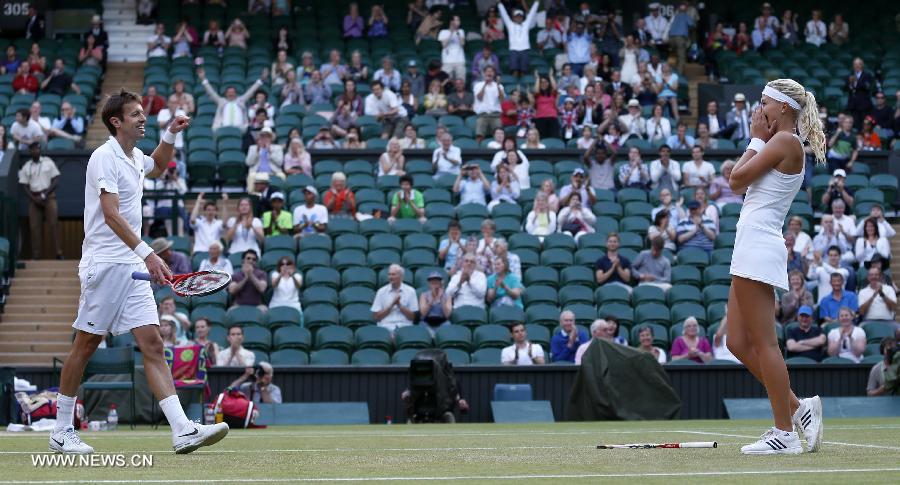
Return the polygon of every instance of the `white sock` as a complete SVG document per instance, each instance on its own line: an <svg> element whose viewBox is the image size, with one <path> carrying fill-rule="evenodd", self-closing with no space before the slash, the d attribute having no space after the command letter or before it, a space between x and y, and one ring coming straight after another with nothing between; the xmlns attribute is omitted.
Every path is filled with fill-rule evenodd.
<svg viewBox="0 0 900 485"><path fill-rule="evenodd" d="M57 393L57 414L54 432L62 430L69 426L73 426L74 414L76 403L76 397L70 397Z"/></svg>
<svg viewBox="0 0 900 485"><path fill-rule="evenodd" d="M160 407L165 415L173 431L174 432L178 432L190 423L184 412L177 395L174 394L158 402Z"/></svg>

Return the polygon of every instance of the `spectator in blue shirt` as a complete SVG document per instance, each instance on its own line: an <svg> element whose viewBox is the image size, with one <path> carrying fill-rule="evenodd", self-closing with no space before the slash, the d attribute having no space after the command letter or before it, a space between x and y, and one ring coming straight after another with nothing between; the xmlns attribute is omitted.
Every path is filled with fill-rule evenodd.
<svg viewBox="0 0 900 485"><path fill-rule="evenodd" d="M844 276L840 273L832 273L830 277L830 283L832 288L832 292L826 296L819 302L819 317L822 325L830 323L838 323L839 312L842 307L847 307L851 309L855 312L859 309L857 295L853 292L844 289Z"/></svg>
<svg viewBox="0 0 900 485"><path fill-rule="evenodd" d="M590 49L592 42L592 37L590 33L586 31L584 23L580 20L576 20L574 30L568 34L567 42L565 44L565 50L568 57L568 62L571 66L573 72L579 76L582 76L584 66L591 60Z"/></svg>
<svg viewBox="0 0 900 485"><path fill-rule="evenodd" d="M689 216L679 221L676 230L679 249L687 247L694 247L702 249L709 253L713 250L713 244L717 234L716 226L714 222L708 218L704 217L699 202L695 200L691 200L687 204L689 211Z"/></svg>
<svg viewBox="0 0 900 485"><path fill-rule="evenodd" d="M551 360L554 362L570 362L574 363L577 350L579 346L589 341L589 337L586 332L576 327L575 320L575 316L573 312L566 310L561 313L559 319L560 325L560 329L555 332L551 339Z"/></svg>
<svg viewBox="0 0 900 485"><path fill-rule="evenodd" d="M677 57L677 63L676 68L678 73L683 73L686 61L686 54L690 40L689 39L689 32L695 23L688 10L687 2L681 1L676 12L671 20L668 33L670 48L675 50Z"/></svg>

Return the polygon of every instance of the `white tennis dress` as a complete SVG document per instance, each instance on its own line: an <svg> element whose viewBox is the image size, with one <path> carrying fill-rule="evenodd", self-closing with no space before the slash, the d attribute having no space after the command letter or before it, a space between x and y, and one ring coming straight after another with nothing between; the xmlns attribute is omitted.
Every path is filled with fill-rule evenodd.
<svg viewBox="0 0 900 485"><path fill-rule="evenodd" d="M782 173L772 168L768 173L750 185L747 190L737 225L737 232L730 270L730 274L768 284L788 291L787 260L787 253L782 233L785 218L793 200L800 188L804 177L803 169L799 174L790 175ZM794 134L799 143L800 138Z"/></svg>

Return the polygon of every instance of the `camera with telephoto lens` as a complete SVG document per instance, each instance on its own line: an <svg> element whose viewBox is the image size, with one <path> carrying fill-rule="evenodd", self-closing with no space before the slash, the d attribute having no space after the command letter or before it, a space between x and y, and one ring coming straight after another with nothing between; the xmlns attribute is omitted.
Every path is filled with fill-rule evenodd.
<svg viewBox="0 0 900 485"><path fill-rule="evenodd" d="M254 371L252 375L248 376L247 381L252 382L256 382L264 373L264 371L261 365L257 364L253 366Z"/></svg>

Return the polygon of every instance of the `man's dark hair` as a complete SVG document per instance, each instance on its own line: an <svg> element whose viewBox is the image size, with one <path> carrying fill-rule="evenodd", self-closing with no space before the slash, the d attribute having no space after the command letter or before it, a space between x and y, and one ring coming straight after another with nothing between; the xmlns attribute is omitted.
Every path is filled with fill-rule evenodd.
<svg viewBox="0 0 900 485"><path fill-rule="evenodd" d="M243 329L241 325L237 324L233 324L228 327L228 334L230 334L230 333L233 328L237 328L241 330L241 331L243 335Z"/></svg>
<svg viewBox="0 0 900 485"><path fill-rule="evenodd" d="M252 249L246 249L242 254L242 259L243 259L249 254L251 254L259 258L259 256L256 250Z"/></svg>
<svg viewBox="0 0 900 485"><path fill-rule="evenodd" d="M643 326L638 329L638 335L646 331L649 331L652 337L653 335L654 337L654 331L652 327L648 326Z"/></svg>
<svg viewBox="0 0 900 485"><path fill-rule="evenodd" d="M665 149L670 151L671 153L671 148L670 146L666 144L662 144L659 148L658 150L661 151Z"/></svg>
<svg viewBox="0 0 900 485"><path fill-rule="evenodd" d="M892 337L885 337L882 341L880 345L880 352L883 356L887 348L894 347L896 343L896 340Z"/></svg>
<svg viewBox="0 0 900 485"><path fill-rule="evenodd" d="M27 121L30 117L30 112L28 108L21 108L15 112L18 115L22 115Z"/></svg>
<svg viewBox="0 0 900 485"><path fill-rule="evenodd" d="M216 203L212 201L206 201L203 207L205 209L210 206L216 207Z"/></svg>
<svg viewBox="0 0 900 485"><path fill-rule="evenodd" d="M115 136L117 131L111 122L111 118L115 117L122 121L124 118L124 108L126 104L133 102L141 102L140 96L134 93L122 89L119 93L111 95L107 99L103 106L101 119L111 135Z"/></svg>
<svg viewBox="0 0 900 485"><path fill-rule="evenodd" d="M399 183L401 186L404 182L408 182L412 187L413 183L413 179L412 176L408 175L404 175L399 178Z"/></svg>
<svg viewBox="0 0 900 485"><path fill-rule="evenodd" d="M516 327L521 326L524 328L524 324L523 322L515 321L517 322L512 322L507 325L508 329L509 329L510 333L512 333Z"/></svg>
<svg viewBox="0 0 900 485"><path fill-rule="evenodd" d="M835 272L830 274L830 279L834 279L836 277L840 279L842 281L844 280L844 276L839 272Z"/></svg>
<svg viewBox="0 0 900 485"><path fill-rule="evenodd" d="M460 229L461 229L460 223L456 220L451 220L448 224L448 231L453 228Z"/></svg>
<svg viewBox="0 0 900 485"><path fill-rule="evenodd" d="M693 149L695 148L700 150L703 154L705 151L703 147L697 144L696 144L691 148Z"/></svg>
<svg viewBox="0 0 900 485"><path fill-rule="evenodd" d="M830 253L832 250L837 251L840 255L841 251L840 248L834 244L827 249L826 254Z"/></svg>
<svg viewBox="0 0 900 485"><path fill-rule="evenodd" d="M383 90L384 86L382 82L378 80L375 80L370 83L370 88L374 88L376 86L380 86Z"/></svg>

